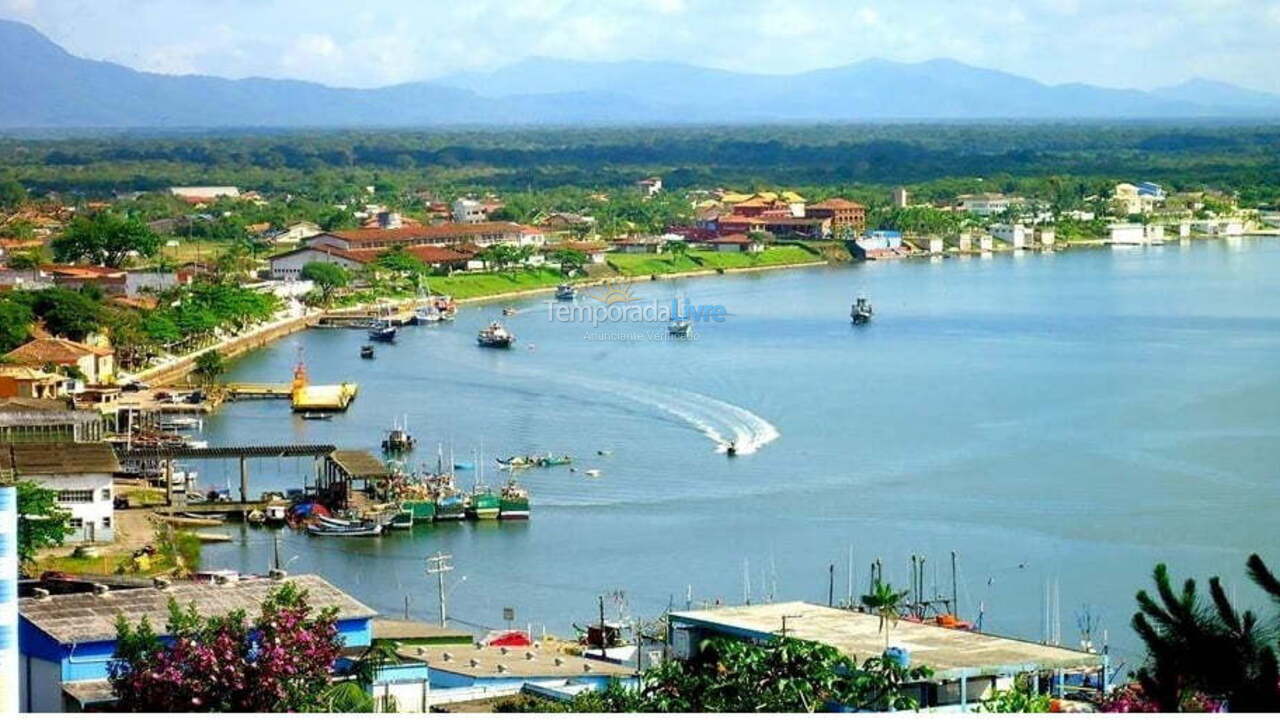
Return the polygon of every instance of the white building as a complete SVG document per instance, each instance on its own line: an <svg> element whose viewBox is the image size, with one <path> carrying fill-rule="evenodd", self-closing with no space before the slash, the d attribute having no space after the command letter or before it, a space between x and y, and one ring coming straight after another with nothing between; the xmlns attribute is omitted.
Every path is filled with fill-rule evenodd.
<svg viewBox="0 0 1280 720"><path fill-rule="evenodd" d="M487 214L482 203L476 200L467 198L459 198L453 203L452 210L452 214L454 222L459 223L481 223L487 221Z"/></svg>
<svg viewBox="0 0 1280 720"><path fill-rule="evenodd" d="M1147 243L1152 244L1163 244L1165 237L1165 226L1158 224L1153 224L1144 226L1144 238Z"/></svg>
<svg viewBox="0 0 1280 720"><path fill-rule="evenodd" d="M662 191L663 185L660 177L650 177L639 180L636 183L637 188L643 193L648 196L652 196Z"/></svg>
<svg viewBox="0 0 1280 720"><path fill-rule="evenodd" d="M962 195L957 198L960 208L964 211L983 216L999 215L1014 206L1024 204L1024 199L1017 197L1012 197L997 193L983 193L979 194Z"/></svg>
<svg viewBox="0 0 1280 720"><path fill-rule="evenodd" d="M991 225L990 230L991 234L996 238L1011 245L1015 249L1022 249L1026 247L1027 233L1027 228L1020 224L1002 224Z"/></svg>
<svg viewBox="0 0 1280 720"><path fill-rule="evenodd" d="M298 244L322 232L321 227L315 223L308 221L302 221L290 225L283 230L270 237L272 242L278 244Z"/></svg>
<svg viewBox="0 0 1280 720"><path fill-rule="evenodd" d="M106 443L24 443L0 445L0 471L14 471L19 479L32 481L57 492L57 504L71 513L72 541L111 542L114 536L112 478L121 468L110 445Z"/></svg>
<svg viewBox="0 0 1280 720"><path fill-rule="evenodd" d="M1144 225L1136 223L1116 223L1109 226L1109 238L1108 243L1115 245L1128 245L1143 244L1145 241L1145 230Z"/></svg>
<svg viewBox="0 0 1280 720"><path fill-rule="evenodd" d="M269 258L271 280L299 281L302 268L310 262L322 262L333 263L351 271L357 270L365 264L363 260L344 249L328 245L304 246Z"/></svg>
<svg viewBox="0 0 1280 720"><path fill-rule="evenodd" d="M171 194L184 199L194 201L201 201L210 200L222 197L238 198L241 194L237 186L176 186L168 188Z"/></svg>
<svg viewBox="0 0 1280 720"><path fill-rule="evenodd" d="M1055 245L1056 239L1056 230L1051 227L1041 227L1036 229L1034 234L1036 242L1042 247L1047 248L1051 248Z"/></svg>

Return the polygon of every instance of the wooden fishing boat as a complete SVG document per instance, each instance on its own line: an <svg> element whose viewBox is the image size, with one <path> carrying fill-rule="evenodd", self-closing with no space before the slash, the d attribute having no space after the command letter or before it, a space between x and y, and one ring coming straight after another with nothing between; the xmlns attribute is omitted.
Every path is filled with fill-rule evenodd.
<svg viewBox="0 0 1280 720"><path fill-rule="evenodd" d="M376 536L382 534L384 527L380 524L366 524L354 525L343 528L326 526L321 524L307 526L307 532L313 536L332 537L359 537Z"/></svg>

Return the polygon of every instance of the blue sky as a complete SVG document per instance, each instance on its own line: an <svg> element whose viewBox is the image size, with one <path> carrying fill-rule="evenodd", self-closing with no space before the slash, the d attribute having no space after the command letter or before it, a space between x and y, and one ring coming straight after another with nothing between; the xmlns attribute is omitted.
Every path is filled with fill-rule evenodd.
<svg viewBox="0 0 1280 720"><path fill-rule="evenodd" d="M373 86L424 79L461 70L487 70L533 55L590 60L669 60L739 71L785 73L840 65L872 57L909 61L944 57L1024 75L1049 83L1086 82L1115 87L1150 88L1200 76L1280 93L1280 0L631 0L58 0L0 0L0 17L30 23L75 54L157 72L298 78L345 86Z"/></svg>

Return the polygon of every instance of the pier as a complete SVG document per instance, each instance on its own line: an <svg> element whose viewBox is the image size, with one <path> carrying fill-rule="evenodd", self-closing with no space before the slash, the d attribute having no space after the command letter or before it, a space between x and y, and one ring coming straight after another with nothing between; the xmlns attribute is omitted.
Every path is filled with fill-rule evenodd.
<svg viewBox="0 0 1280 720"><path fill-rule="evenodd" d="M236 508L229 508L228 511L243 511L246 504L252 504L249 499L249 476L246 462L248 458L312 457L317 465L316 477L320 476L319 466L322 458L326 458L336 451L336 446L325 444L302 444L298 445L276 445L236 446L201 448L167 447L135 448L117 452L117 456L122 462L130 460L152 460L162 462L164 467L166 502L170 507L186 505L184 492L176 503L172 488L173 461L180 459L237 459L239 463L240 501ZM201 509L214 510L215 505L221 506L226 503L201 504Z"/></svg>

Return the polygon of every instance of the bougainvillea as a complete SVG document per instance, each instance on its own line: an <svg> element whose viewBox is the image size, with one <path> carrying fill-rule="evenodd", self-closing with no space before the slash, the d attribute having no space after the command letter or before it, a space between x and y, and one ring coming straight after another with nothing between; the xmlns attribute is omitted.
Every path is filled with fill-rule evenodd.
<svg viewBox="0 0 1280 720"><path fill-rule="evenodd" d="M282 584L263 601L258 618L250 624L242 610L218 617L202 618L193 605L184 609L171 599L165 637L158 636L144 617L135 628L122 617L117 619L117 652L109 674L120 710L155 712L278 712L318 710L317 703L330 681L330 671L341 650L333 608L313 613L304 592L291 583Z"/></svg>

